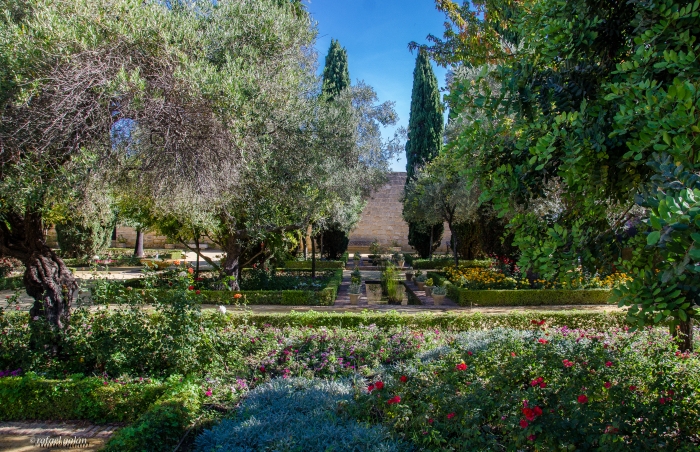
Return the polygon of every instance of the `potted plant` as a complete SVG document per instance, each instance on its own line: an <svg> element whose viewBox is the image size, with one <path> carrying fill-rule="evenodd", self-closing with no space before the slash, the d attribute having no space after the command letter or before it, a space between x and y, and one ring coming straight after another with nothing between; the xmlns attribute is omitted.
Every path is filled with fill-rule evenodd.
<svg viewBox="0 0 700 452"><path fill-rule="evenodd" d="M361 255L359 252L355 252L353 256L353 263L355 267L357 267L361 266L361 262L362 260Z"/></svg>
<svg viewBox="0 0 700 452"><path fill-rule="evenodd" d="M382 285L381 281L372 280L370 281L365 281L366 293L368 304L385 304L388 302L382 300Z"/></svg>
<svg viewBox="0 0 700 452"><path fill-rule="evenodd" d="M427 278L429 279L426 279L424 288L426 297L427 296L431 296L431 291L433 288L434 283L432 278Z"/></svg>
<svg viewBox="0 0 700 452"><path fill-rule="evenodd" d="M392 240L390 250L397 253L401 251L401 245L396 240Z"/></svg>
<svg viewBox="0 0 700 452"><path fill-rule="evenodd" d="M354 305L357 305L360 297L361 295L361 284L359 283L354 283L350 285L349 290L350 303Z"/></svg>
<svg viewBox="0 0 700 452"><path fill-rule="evenodd" d="M355 268L351 274L351 283L354 284L360 284L361 282L361 274L360 270L356 267Z"/></svg>
<svg viewBox="0 0 700 452"><path fill-rule="evenodd" d="M445 286L437 286L432 289L432 297L435 305L441 305L446 296L447 290Z"/></svg>
<svg viewBox="0 0 700 452"><path fill-rule="evenodd" d="M405 274L406 280L408 282L412 281L414 274L411 267L409 267Z"/></svg>
<svg viewBox="0 0 700 452"><path fill-rule="evenodd" d="M419 290L423 290L427 278L425 275L421 274L416 276L415 280Z"/></svg>

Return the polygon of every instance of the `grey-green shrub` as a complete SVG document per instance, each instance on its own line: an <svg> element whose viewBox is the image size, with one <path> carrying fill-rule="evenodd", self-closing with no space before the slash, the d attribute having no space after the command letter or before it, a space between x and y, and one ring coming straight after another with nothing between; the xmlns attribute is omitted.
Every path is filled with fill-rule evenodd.
<svg viewBox="0 0 700 452"><path fill-rule="evenodd" d="M200 452L224 451L231 452L243 452L263 450L276 451L289 451L302 450L306 452L345 451L390 451L411 450L409 446L394 440L384 427L358 423L345 415L345 407L353 402L353 388L350 382L342 380L333 381L299 378L273 380L253 390L243 402L233 419L226 419L213 429L204 431L196 440L196 450Z"/></svg>

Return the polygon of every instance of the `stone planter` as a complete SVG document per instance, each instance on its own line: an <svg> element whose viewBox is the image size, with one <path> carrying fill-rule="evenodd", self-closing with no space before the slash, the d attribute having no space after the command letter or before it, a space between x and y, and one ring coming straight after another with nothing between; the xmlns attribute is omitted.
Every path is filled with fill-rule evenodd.
<svg viewBox="0 0 700 452"><path fill-rule="evenodd" d="M350 293L349 295L350 299L350 303L353 305L358 305L361 294L354 294Z"/></svg>
<svg viewBox="0 0 700 452"><path fill-rule="evenodd" d="M369 304L386 304L387 302L381 300L382 296L382 287L380 281L366 281L365 283L367 299Z"/></svg>
<svg viewBox="0 0 700 452"><path fill-rule="evenodd" d="M403 267L405 263L405 261L403 260L399 260L397 263L397 265L399 269L403 268Z"/></svg>
<svg viewBox="0 0 700 452"><path fill-rule="evenodd" d="M427 296L431 296L432 292L432 290L433 286L426 286L424 287L425 295Z"/></svg>
<svg viewBox="0 0 700 452"><path fill-rule="evenodd" d="M410 272L406 272L405 277L406 277L406 281L408 282L412 281L414 274L415 273Z"/></svg>
<svg viewBox="0 0 700 452"><path fill-rule="evenodd" d="M423 290L425 285L425 282L423 281L416 281L416 284L419 290Z"/></svg>
<svg viewBox="0 0 700 452"><path fill-rule="evenodd" d="M442 305L446 295L437 295L433 294L432 297L435 305Z"/></svg>

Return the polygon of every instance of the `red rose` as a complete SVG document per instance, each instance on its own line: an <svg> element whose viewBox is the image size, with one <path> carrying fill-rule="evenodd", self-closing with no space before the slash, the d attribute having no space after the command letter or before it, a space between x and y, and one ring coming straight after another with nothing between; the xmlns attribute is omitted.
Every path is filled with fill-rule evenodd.
<svg viewBox="0 0 700 452"><path fill-rule="evenodd" d="M526 420L532 421L534 420L536 416L534 411L532 409L528 408L523 408L522 411L523 415L528 419Z"/></svg>
<svg viewBox="0 0 700 452"><path fill-rule="evenodd" d="M607 361L605 364L606 367L612 367L613 365L614 364L610 361Z"/></svg>
<svg viewBox="0 0 700 452"><path fill-rule="evenodd" d="M404 383L406 383L408 378L406 377L408 376L403 375L400 377L400 381Z"/></svg>
<svg viewBox="0 0 700 452"><path fill-rule="evenodd" d="M536 416L541 416L543 412L542 413L542 409L538 406L536 406L533 410Z"/></svg>
<svg viewBox="0 0 700 452"><path fill-rule="evenodd" d="M377 381L375 384L375 388L378 390L379 390L383 389L384 385L385 384L381 381Z"/></svg>
<svg viewBox="0 0 700 452"><path fill-rule="evenodd" d="M470 356L474 355L473 354L473 352L469 351L466 353Z"/></svg>
<svg viewBox="0 0 700 452"><path fill-rule="evenodd" d="M447 414L447 419L451 419L455 417L456 414L454 412L450 412L452 413Z"/></svg>
<svg viewBox="0 0 700 452"><path fill-rule="evenodd" d="M535 441L536 437L534 434L527 436L528 441Z"/></svg>
<svg viewBox="0 0 700 452"><path fill-rule="evenodd" d="M632 391L636 391L637 387L635 385L631 385L630 387L629 385L629 390Z"/></svg>
<svg viewBox="0 0 700 452"><path fill-rule="evenodd" d="M541 338L537 341L542 344L546 344L549 342L545 339Z"/></svg>
<svg viewBox="0 0 700 452"><path fill-rule="evenodd" d="M579 395L577 399L578 403L583 404L587 403L588 402L588 398L586 395L582 394L583 395Z"/></svg>
<svg viewBox="0 0 700 452"><path fill-rule="evenodd" d="M194 290L194 286L190 285L188 288L188 290Z"/></svg>
<svg viewBox="0 0 700 452"><path fill-rule="evenodd" d="M527 428L529 424L525 419L521 419L523 420L520 420L519 425L523 428Z"/></svg>
<svg viewBox="0 0 700 452"><path fill-rule="evenodd" d="M196 290L196 292L194 292L198 295L202 293L201 292L200 290Z"/></svg>
<svg viewBox="0 0 700 452"><path fill-rule="evenodd" d="M612 385L610 381L604 383L604 387L607 389L610 389Z"/></svg>
<svg viewBox="0 0 700 452"><path fill-rule="evenodd" d="M374 384L370 384L367 389L369 390L367 391L371 393L375 388L375 385Z"/></svg>
<svg viewBox="0 0 700 452"><path fill-rule="evenodd" d="M511 356L514 357L516 357L516 353L512 352L511 351Z"/></svg>
<svg viewBox="0 0 700 452"><path fill-rule="evenodd" d="M388 400L387 403L387 404L391 405L392 404L396 404L400 403L401 399L400 396L394 396L394 397Z"/></svg>
<svg viewBox="0 0 700 452"><path fill-rule="evenodd" d="M429 420L428 418L428 423L431 424L433 424L434 421L431 417Z"/></svg>
<svg viewBox="0 0 700 452"><path fill-rule="evenodd" d="M461 363L457 365L456 364L456 369L460 371L463 371L467 369L467 365L465 363Z"/></svg>

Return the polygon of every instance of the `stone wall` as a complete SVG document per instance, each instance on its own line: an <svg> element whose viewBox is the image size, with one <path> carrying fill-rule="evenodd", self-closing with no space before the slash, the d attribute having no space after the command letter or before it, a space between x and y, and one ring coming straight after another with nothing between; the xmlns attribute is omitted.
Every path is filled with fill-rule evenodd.
<svg viewBox="0 0 700 452"><path fill-rule="evenodd" d="M411 251L412 247L408 243L408 225L403 219L401 197L403 193L407 172L391 172L388 183L376 191L368 201L367 205L362 213L360 221L350 235L349 252L367 252L371 243L376 239L381 245L390 246L394 243L398 243L404 251ZM447 250L447 243L450 238L449 230L445 224L445 231L439 251Z"/></svg>

